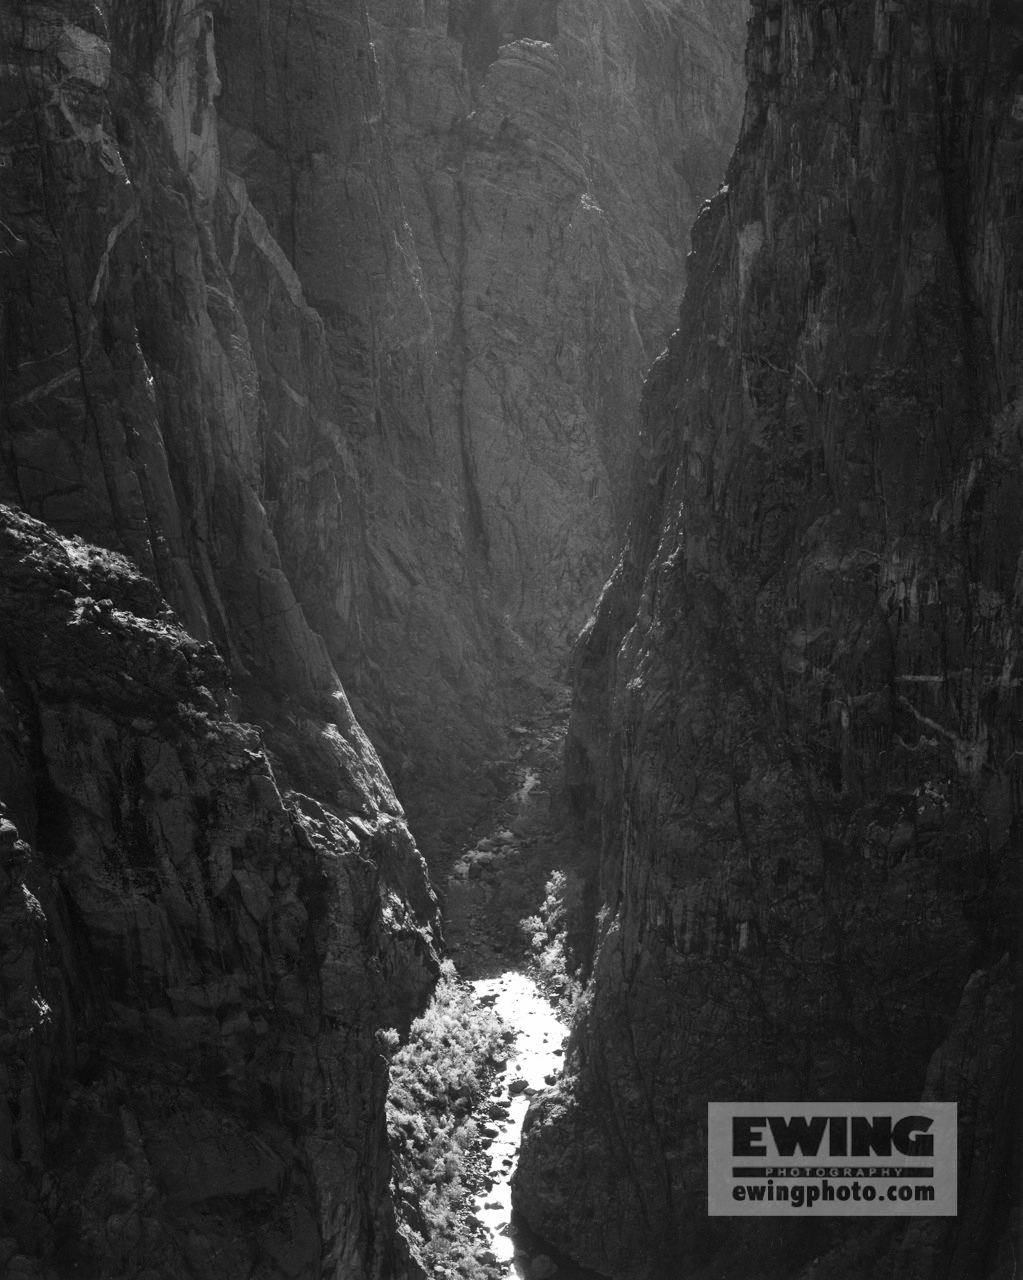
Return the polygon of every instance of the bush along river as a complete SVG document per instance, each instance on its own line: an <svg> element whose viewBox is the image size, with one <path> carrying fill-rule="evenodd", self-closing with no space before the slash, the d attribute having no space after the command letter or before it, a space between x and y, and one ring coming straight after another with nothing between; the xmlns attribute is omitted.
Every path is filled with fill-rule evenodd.
<svg viewBox="0 0 1023 1280"><path fill-rule="evenodd" d="M581 912L577 865L582 854L565 834L554 829L549 795L558 774L568 709L567 696L558 694L545 715L512 727L513 753L501 770L504 794L481 833L456 852L442 895L450 957L433 1003L414 1025L408 1043L393 1053L388 1113L395 1161L395 1198L403 1233L427 1276L457 1280L490 1280L514 1276L529 1280L585 1280L597 1276L560 1257L512 1215L510 1186L524 1120L531 1098L557 1080L564 1066L569 1016L580 989L575 970Z"/></svg>

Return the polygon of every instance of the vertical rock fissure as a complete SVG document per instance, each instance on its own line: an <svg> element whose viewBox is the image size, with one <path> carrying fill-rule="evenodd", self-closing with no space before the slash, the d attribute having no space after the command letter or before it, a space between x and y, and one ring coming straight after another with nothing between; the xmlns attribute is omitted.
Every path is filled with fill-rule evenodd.
<svg viewBox="0 0 1023 1280"><path fill-rule="evenodd" d="M454 281L455 291L453 337L456 362L456 372L459 454L461 461L463 483L471 531L480 548L484 565L490 561L489 536L477 479L469 428L466 383L466 376L469 364L469 347L464 315L467 247L466 202L464 167L467 148L462 147L456 163L455 187L457 203L457 236Z"/></svg>

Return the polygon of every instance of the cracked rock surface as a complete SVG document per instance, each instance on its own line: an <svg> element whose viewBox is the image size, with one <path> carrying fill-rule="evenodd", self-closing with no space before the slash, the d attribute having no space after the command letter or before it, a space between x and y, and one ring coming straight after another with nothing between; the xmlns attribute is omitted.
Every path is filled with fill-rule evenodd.
<svg viewBox="0 0 1023 1280"><path fill-rule="evenodd" d="M229 716L225 666L215 650L185 633L150 581L121 556L55 534L37 521L0 507L0 770L6 799L0 822L3 1044L0 1108L0 1249L10 1274L222 1277L339 1274L379 1266L401 1269L390 1244L389 1169L381 1117L386 1077L374 1030L408 1023L436 972L431 933L436 912L421 862L374 757L343 722L301 718L266 734ZM340 782L333 792L300 790L284 759L305 752L331 759Z"/></svg>

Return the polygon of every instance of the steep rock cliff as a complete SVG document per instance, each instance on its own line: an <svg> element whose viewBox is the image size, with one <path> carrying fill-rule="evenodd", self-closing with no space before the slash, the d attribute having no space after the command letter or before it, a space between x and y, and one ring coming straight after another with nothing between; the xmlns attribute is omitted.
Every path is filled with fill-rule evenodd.
<svg viewBox="0 0 1023 1280"><path fill-rule="evenodd" d="M672 307L682 279L651 270L658 252L682 256L687 216L644 196L659 165L622 164L623 131L605 133L614 111L586 126L584 95L608 97L580 51L601 42L592 32L561 48L559 5L369 3L328 5L283 6L224 0L216 6L221 154L232 192L241 181L247 203L240 251L229 197L220 247L252 336L262 395L278 428L268 436L268 473L285 476L270 495L273 526L292 582L429 844L472 795L458 780L499 747L493 728L509 705L537 696L535 676L557 669L607 570L622 528L619 510L636 393L646 361L634 316L638 287ZM672 160L686 145L703 157L694 182L721 172L737 125L741 83L735 2L723 8L722 31L703 29L690 58L715 85L716 97L690 121L669 83L674 66L655 62L654 48L677 48L692 4L668 5L660 27L635 15L622 56L658 67L628 129L651 125L647 159ZM293 270L309 315L266 324L264 276L244 253L249 216L259 219ZM597 169L611 191L630 179L636 195L629 215L651 242L627 269L621 249L627 219L609 220L592 192ZM301 348L290 340L296 324L310 333ZM304 363L315 349L314 393Z"/></svg>
<svg viewBox="0 0 1023 1280"><path fill-rule="evenodd" d="M820 1275L1007 1276L1013 1271L1005 1224L1015 1195L1013 1040L1021 802L1021 352L1023 25L1014 7L994 2L837 4L758 0L750 26L747 114L726 184L698 220L680 328L645 383L641 452L626 550L578 649L567 782L584 819L601 837L599 877L605 912L588 1006L574 1029L567 1080L532 1109L516 1184L516 1200L536 1229L579 1259L619 1276L790 1274ZM960 1103L960 1217L866 1228L840 1219L744 1224L706 1217L706 1101L763 1098L912 1099L923 1095Z"/></svg>
<svg viewBox="0 0 1023 1280"><path fill-rule="evenodd" d="M422 865L369 746L341 712L332 725L299 708L291 723L265 735L231 718L223 661L181 629L152 583L121 557L57 535L22 514L3 507L0 543L3 697L3 1074L0 1104L0 1252L9 1274L226 1277L397 1272L388 1195L389 1161L381 1123L386 1073L375 1030L408 1023L436 969L426 928L434 912ZM319 757L301 792L267 741L286 754Z"/></svg>
<svg viewBox="0 0 1023 1280"><path fill-rule="evenodd" d="M171 1277L406 1274L392 1231L383 1107L387 1077L375 1032L408 1023L435 979L436 903L390 784L350 708L326 649L297 602L271 526L273 432L247 324L228 273L245 254L270 281L262 317L268 328L304 317L289 337L306 380L293 389L312 402L324 384L316 327L287 261L247 203L242 185L220 175L213 99L218 87L211 24L205 6L67 4L10 6L3 16L3 419L0 491L41 521L5 505L0 523L0 778L3 807L2 1103L0 1107L0 1264L7 1274Z"/></svg>
<svg viewBox="0 0 1023 1280"><path fill-rule="evenodd" d="M504 636L481 598L480 569L455 440L437 404L434 328L415 245L408 225L392 159L365 7L360 3L293 6L225 0L216 7L221 156L228 175L218 198L219 244L250 332L263 399L273 426L267 441L268 508L289 578L402 792L411 797L418 830L434 824L440 791L476 758L496 752L503 699L491 676Z"/></svg>
<svg viewBox="0 0 1023 1280"><path fill-rule="evenodd" d="M737 127L742 96L740 0L718 6L712 23L694 3L581 4L573 2L397 5L380 1L369 6L384 92L384 114L430 307L439 357L436 418L449 424L451 464L461 475L490 608L529 646L559 663L586 616L621 538L623 483L635 434L634 406L644 368L657 349L681 292L688 230L700 202L718 183ZM691 185L678 197L678 173Z"/></svg>
<svg viewBox="0 0 1023 1280"><path fill-rule="evenodd" d="M663 347L674 324L685 281L685 259L690 249L690 231L702 204L719 186L740 122L745 91L742 61L749 5L744 0L713 4L631 0L627 3L560 0L557 45L569 83L575 87L582 148L593 192L608 220L611 235L628 273L635 315L646 358L642 373Z"/></svg>

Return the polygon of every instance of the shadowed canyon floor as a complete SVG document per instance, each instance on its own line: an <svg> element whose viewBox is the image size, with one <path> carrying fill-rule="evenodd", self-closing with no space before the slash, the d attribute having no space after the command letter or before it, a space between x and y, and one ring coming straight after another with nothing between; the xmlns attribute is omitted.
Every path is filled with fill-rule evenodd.
<svg viewBox="0 0 1023 1280"><path fill-rule="evenodd" d="M511 1185L523 1124L531 1099L559 1079L565 1060L569 1013L579 989L567 910L583 852L569 833L554 801L568 714L568 690L556 685L549 692L546 711L526 717L510 728L510 757L493 765L498 795L469 838L448 852L452 860L442 892L449 949L460 976L480 1010L493 1010L503 1025L501 1054L489 1060L487 1086L474 1114L478 1135L466 1155L465 1198L460 1207L458 1229L470 1243L481 1274L537 1280L586 1280L599 1274L578 1267L537 1237L511 1208ZM435 1276L465 1274L446 1262L433 1266Z"/></svg>
<svg viewBox="0 0 1023 1280"><path fill-rule="evenodd" d="M516 959L525 964L527 949L520 922L535 911L544 898L545 884L552 873L571 867L574 855L571 839L555 828L550 806L568 720L568 689L553 685L546 713L539 713L512 726L508 738L514 744L509 757L495 766L502 796L458 852L447 875L443 893L446 939L459 972L468 979L493 977L505 971Z"/></svg>

